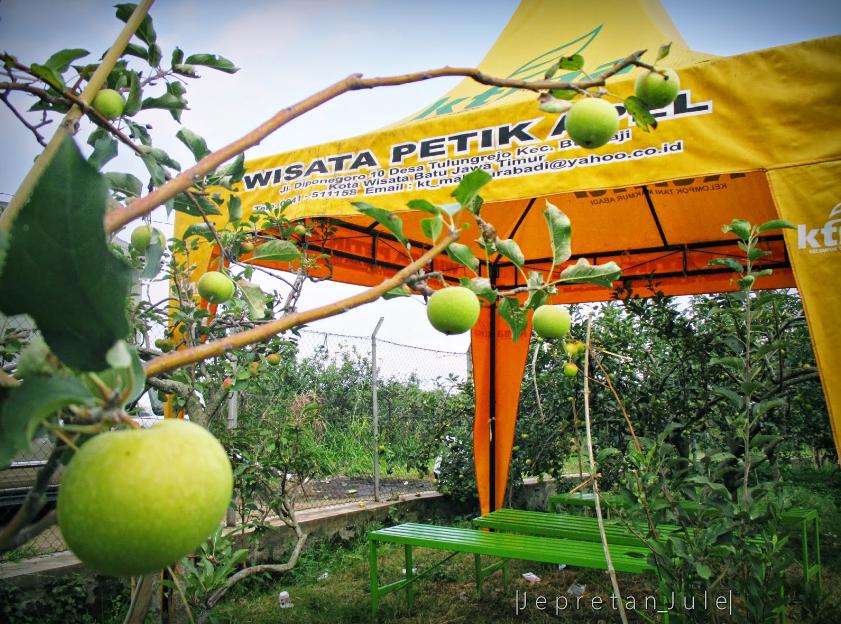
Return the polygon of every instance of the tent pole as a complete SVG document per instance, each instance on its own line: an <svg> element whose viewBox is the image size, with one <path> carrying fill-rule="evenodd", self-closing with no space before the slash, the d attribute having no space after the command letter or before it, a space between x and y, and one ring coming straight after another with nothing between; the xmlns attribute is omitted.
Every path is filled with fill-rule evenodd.
<svg viewBox="0 0 841 624"><path fill-rule="evenodd" d="M497 507L496 500L496 479L495 466L496 462L495 451L496 446L495 425L496 399L496 303L490 305L490 326L489 389L489 496L490 512L495 511Z"/></svg>

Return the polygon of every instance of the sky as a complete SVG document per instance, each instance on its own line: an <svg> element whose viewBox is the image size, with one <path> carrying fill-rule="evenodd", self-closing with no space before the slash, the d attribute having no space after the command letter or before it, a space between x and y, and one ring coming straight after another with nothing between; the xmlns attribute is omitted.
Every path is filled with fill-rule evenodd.
<svg viewBox="0 0 841 624"><path fill-rule="evenodd" d="M177 44L188 54L206 52L224 55L243 69L233 76L208 70L187 86L190 109L183 114L184 125L205 137L211 149L231 142L282 108L351 73L361 72L368 76L398 74L446 65L477 66L519 4L514 0L346 0L254 0L240 3L212 0L159 0L150 10L165 59ZM728 55L841 33L841 2L822 0L783 1L661 0L689 47L714 54ZM110 45L120 28L110 1L0 0L0 48L18 56L23 63L43 62L53 52L62 48L85 47L94 59ZM450 90L458 80L444 80L347 94L288 124L246 154L249 159L370 132L412 114ZM351 335L369 335L381 316L386 318L379 335L388 340L449 351L466 351L469 336L446 337L437 333L426 323L423 304L415 298L379 302L312 325L311 329ZM0 199L9 200L39 151L36 141L5 107L1 107ZM150 116L157 143L186 166L193 163L188 151L172 137L178 129L166 113ZM327 284L306 287L300 307L304 309L343 297L359 289L350 286ZM130 155L113 162L115 170L130 171L142 179L146 172ZM156 225L169 234L172 220L162 209L152 215Z"/></svg>

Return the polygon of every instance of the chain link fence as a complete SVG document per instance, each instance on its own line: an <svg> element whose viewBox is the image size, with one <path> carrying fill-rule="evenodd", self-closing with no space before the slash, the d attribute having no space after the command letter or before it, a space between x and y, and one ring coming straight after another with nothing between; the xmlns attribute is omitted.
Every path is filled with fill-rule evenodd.
<svg viewBox="0 0 841 624"><path fill-rule="evenodd" d="M301 330L297 342L297 376L304 386L297 391L316 404L315 415L309 426L317 431L323 472L298 484L295 508L302 509L376 500L396 500L399 496L435 490L434 467L451 421L464 416L453 410L454 397L469 402L472 418L472 399L466 395L469 353L434 350L404 345L367 336L352 336ZM375 435L375 412L378 420L378 431Z"/></svg>
<svg viewBox="0 0 841 624"><path fill-rule="evenodd" d="M435 460L446 441L447 429L459 418L472 417L472 394L467 387L469 360L468 353L439 351L377 340L375 349L371 336L349 336L304 330L298 334L295 362L289 370L295 379L287 380L288 396L279 399L294 402L296 396L305 395L316 407L311 426L317 428L320 454L317 473L296 483L296 510L352 503L364 504L374 500L377 489L381 500L395 500L401 496L435 489L434 470ZM18 453L10 467L0 472L0 526L7 524L20 507L39 470L45 464L54 446L47 437L38 437L28 451ZM0 555L0 562L13 561L67 549L58 529L55 525L22 548ZM41 516L54 509L61 475L60 468L47 489L47 502ZM373 383L375 361L376 367L379 434L374 436ZM248 407L249 397L240 397L240 411ZM265 397L251 397L251 404L259 406ZM270 374L277 369L267 367Z"/></svg>

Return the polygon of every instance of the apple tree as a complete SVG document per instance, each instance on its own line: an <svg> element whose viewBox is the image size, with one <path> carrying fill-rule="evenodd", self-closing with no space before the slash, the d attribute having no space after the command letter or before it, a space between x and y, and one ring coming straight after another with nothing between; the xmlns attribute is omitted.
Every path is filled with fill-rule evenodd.
<svg viewBox="0 0 841 624"><path fill-rule="evenodd" d="M34 327L6 334L2 343L22 345L21 355L10 358L0 375L0 466L4 466L42 430L56 438L56 448L18 514L0 532L0 551L15 548L56 521L54 512L34 521L44 504L44 487L60 462L73 462L90 437L115 440L112 428L137 428L130 413L148 387L171 396L176 408L205 426L218 413L227 393L249 381L262 358L279 357L277 336L307 323L387 296L417 294L433 297L432 280L444 280L424 267L443 251L472 271L498 253L522 268L521 253L514 241L499 239L492 224L482 219L480 191L492 178L481 169L466 175L452 193L454 203L439 206L420 199L409 206L430 214L423 227L433 244L426 253L414 255L403 235L399 217L383 209L359 202L356 208L392 232L408 251L406 266L380 284L351 297L309 311L296 310L297 297L312 268L331 259L308 254L306 240L313 236L329 238L329 224L315 224L312 230L288 222L284 205L274 206L265 216L243 222L237 189L244 172L244 152L295 117L349 91L416 82L443 76L464 76L485 84L538 92L541 109L565 113L575 107L593 108L585 118L603 138L614 119L604 106L590 102L609 95L602 87L618 72L632 65L667 75L641 60L642 51L633 53L602 74L572 82L552 79L558 70L581 70L582 56L561 57L542 80L528 81L493 77L471 68L443 68L385 78L364 78L356 73L291 106L284 106L266 122L227 146L212 151L200 135L182 126L176 133L197 161L186 169L155 144L143 114L150 109L166 109L177 123L187 106L186 85L203 68L230 73L238 70L230 60L210 53L188 54L176 47L165 61L149 12L150 1L119 5L115 8L124 28L103 58L83 64L89 53L81 48L58 51L43 62L25 63L9 53L1 55L8 80L0 83L0 97L44 149L0 218L0 309L7 315L28 314ZM610 285L620 272L615 264L592 266L584 261L560 270L570 256L571 224L564 213L547 203L545 213L554 263L550 273L525 275L527 287L500 293L481 277L463 280L456 298L475 311L477 299L496 302L516 337L525 329L527 316L567 281ZM282 294L267 293L250 281L256 268L241 261L247 255L296 263L296 272ZM193 226L182 238L166 241L144 221L157 206L203 218L203 226ZM190 280L189 250L202 238L218 247L219 271L196 286ZM171 285L169 296L157 303L132 300L133 266L142 281L162 275ZM149 174L148 184L129 173L103 170L121 149L136 154ZM476 258L467 246L457 242L464 223L471 218L479 226L484 259ZM641 129L657 125L643 100L633 95L624 104ZM127 254L115 251L112 236L130 224L132 244ZM75 142L84 118L95 126L87 138L87 157ZM95 523L103 521L92 509L77 510L72 522ZM130 432L139 446L154 444L159 432ZM55 115L64 115L49 142L41 133ZM33 98L26 115L18 110L12 96ZM119 455L112 450L101 459L120 471ZM230 221L222 228L207 217L227 213ZM139 526L133 528L133 540L152 540ZM120 508L96 511L118 515L106 521L118 527ZM451 329L468 330L472 312ZM165 325L165 336L152 343L151 334ZM137 484L156 476L137 470ZM173 547L172 562L182 554Z"/></svg>

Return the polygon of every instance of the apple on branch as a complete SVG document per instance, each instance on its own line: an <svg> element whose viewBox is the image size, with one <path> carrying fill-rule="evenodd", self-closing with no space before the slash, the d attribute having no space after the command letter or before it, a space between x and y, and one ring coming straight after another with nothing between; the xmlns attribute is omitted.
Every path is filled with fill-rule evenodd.
<svg viewBox="0 0 841 624"><path fill-rule="evenodd" d="M211 433L199 425L178 419L167 419L146 430L121 430L100 434L88 440L73 456L62 479L57 505L58 523L67 545L84 564L100 573L117 576L136 576L150 573L171 565L194 550L216 529L223 518L231 500L233 479L230 463L222 446Z"/></svg>

